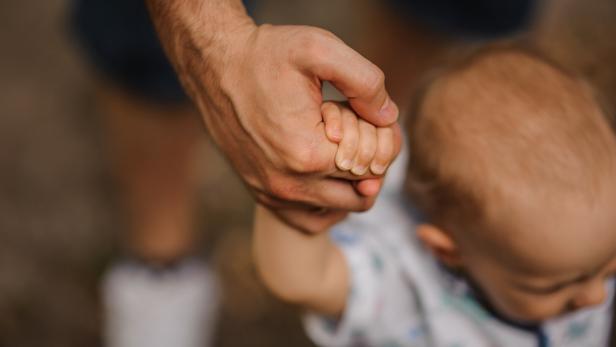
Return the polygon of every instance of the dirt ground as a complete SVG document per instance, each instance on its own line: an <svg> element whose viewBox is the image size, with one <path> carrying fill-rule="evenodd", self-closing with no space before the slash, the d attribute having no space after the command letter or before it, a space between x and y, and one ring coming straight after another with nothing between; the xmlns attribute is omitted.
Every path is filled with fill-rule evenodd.
<svg viewBox="0 0 616 347"><path fill-rule="evenodd" d="M116 201L115 186L108 172L99 114L93 100L94 82L93 75L66 32L66 0L0 1L0 19L2 23L0 57L0 347L79 346L100 346L100 309L98 299L98 280L104 269L119 252L118 240L123 228ZM258 283L250 260L249 231L252 204L244 189L223 160L210 146L207 156L211 158L203 192L202 227L204 231L203 252L216 263L225 282L225 299L222 318L216 346L311 346L302 333L298 316L293 309L275 302ZM616 7L610 0L577 1L562 0L537 29L536 40L565 64L584 73L604 92L610 105L616 96L616 47L614 18ZM337 28L339 35L351 37L352 22L341 26L338 20L347 17L349 0L336 3L334 11L316 12L310 1L282 1L269 0L260 14L270 22L313 23L316 16L324 27Z"/></svg>

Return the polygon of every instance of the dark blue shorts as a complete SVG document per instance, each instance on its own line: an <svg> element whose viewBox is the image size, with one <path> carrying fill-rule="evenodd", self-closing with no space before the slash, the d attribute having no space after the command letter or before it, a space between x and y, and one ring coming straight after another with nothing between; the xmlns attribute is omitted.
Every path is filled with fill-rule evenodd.
<svg viewBox="0 0 616 347"><path fill-rule="evenodd" d="M526 28L530 22L540 0L389 0L399 11L404 16L432 30L451 36L472 39L488 39L506 36Z"/></svg>
<svg viewBox="0 0 616 347"><path fill-rule="evenodd" d="M158 41L143 0L75 0L71 18L71 27L84 49L87 56L98 70L118 84L135 93L159 102L181 102L187 99ZM529 21L539 0L388 0L398 8L401 14L430 28L451 35L478 38L496 37L508 34L524 28ZM246 0L245 3L250 12L252 1Z"/></svg>

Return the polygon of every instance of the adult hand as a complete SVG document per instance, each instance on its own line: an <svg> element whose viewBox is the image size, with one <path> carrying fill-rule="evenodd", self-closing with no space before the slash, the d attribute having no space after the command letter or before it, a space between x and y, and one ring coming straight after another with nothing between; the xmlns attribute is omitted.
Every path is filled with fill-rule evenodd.
<svg viewBox="0 0 616 347"><path fill-rule="evenodd" d="M340 219L349 211L363 211L370 208L380 187L380 176L370 174L359 177L337 169L334 161L337 145L326 137L320 109L322 101L322 81L329 81L346 96L357 114L375 126L388 126L396 122L398 110L385 90L383 72L328 31L304 26L256 26L244 12L239 1L195 0L149 0L149 6L163 43L186 89L199 108L209 132L260 203L270 208L286 221L305 231L320 230ZM398 132L396 154L399 149L400 137Z"/></svg>

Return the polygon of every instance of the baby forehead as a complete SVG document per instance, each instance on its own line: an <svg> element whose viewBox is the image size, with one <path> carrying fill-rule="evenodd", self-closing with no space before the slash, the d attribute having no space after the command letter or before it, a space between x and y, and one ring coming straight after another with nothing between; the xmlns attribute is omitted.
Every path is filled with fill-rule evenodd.
<svg viewBox="0 0 616 347"><path fill-rule="evenodd" d="M611 211L611 207L616 201L616 184L610 194L602 194L594 204L573 201L533 200L534 204L511 209L503 213L490 231L486 231L481 238L475 238L489 244L488 251L505 261L507 265L530 273L555 272L573 269L593 270L616 257L616 216Z"/></svg>
<svg viewBox="0 0 616 347"><path fill-rule="evenodd" d="M440 188L446 198L452 191L459 201L471 201L479 215L492 214L527 204L545 203L544 196L555 201L566 200L587 204L595 198L598 192L603 191L615 173L616 143L610 124L590 89L581 80L535 55L513 49L498 49L481 52L436 77L425 90L417 111L412 116L409 124L411 149L415 154L415 167L420 166L433 176L431 184ZM455 213L458 219L465 217Z"/></svg>

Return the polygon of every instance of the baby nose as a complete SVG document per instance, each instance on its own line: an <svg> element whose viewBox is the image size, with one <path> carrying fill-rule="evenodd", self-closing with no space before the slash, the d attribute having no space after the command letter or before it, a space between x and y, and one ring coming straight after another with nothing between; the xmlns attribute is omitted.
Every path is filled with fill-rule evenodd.
<svg viewBox="0 0 616 347"><path fill-rule="evenodd" d="M577 309L585 307L594 306L599 305L604 302L607 296L605 285L602 281L595 281L595 282L584 287L578 295L574 298L573 302L573 306Z"/></svg>

